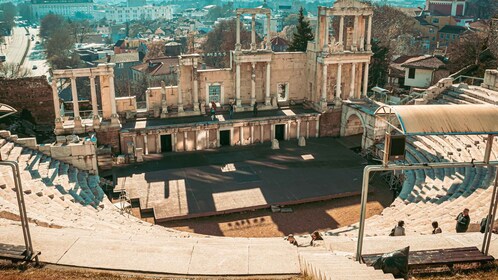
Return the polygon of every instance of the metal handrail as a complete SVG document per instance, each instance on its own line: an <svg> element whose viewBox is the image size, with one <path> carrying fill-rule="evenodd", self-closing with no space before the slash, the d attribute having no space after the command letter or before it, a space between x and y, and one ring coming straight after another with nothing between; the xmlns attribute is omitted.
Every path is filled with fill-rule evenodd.
<svg viewBox="0 0 498 280"><path fill-rule="evenodd" d="M20 169L18 163L13 161L2 161L0 157L0 165L9 166L12 170L16 193L17 203L18 201L19 212L23 234L26 251L26 257L31 260L34 253L35 255L35 261L37 264L39 263L38 254L36 254L33 248L27 215L24 199L21 180Z"/></svg>

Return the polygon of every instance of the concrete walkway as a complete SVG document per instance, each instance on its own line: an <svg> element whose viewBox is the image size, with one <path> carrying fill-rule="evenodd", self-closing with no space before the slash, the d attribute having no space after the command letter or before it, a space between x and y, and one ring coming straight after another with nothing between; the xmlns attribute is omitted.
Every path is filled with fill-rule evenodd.
<svg viewBox="0 0 498 280"><path fill-rule="evenodd" d="M207 237L171 238L149 235L138 235L132 236L108 233L104 234L97 232L66 228L60 229L45 228L31 225L31 231L35 250L41 251L40 261L47 263L81 267L142 272L189 275L289 275L300 274L297 248L289 245L281 238L225 238ZM0 225L0 243L23 245L21 227L8 221L4 220Z"/></svg>

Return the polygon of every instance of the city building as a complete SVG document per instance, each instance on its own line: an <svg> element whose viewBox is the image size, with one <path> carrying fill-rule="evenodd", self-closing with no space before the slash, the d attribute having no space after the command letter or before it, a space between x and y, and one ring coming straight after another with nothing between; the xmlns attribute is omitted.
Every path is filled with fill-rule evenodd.
<svg viewBox="0 0 498 280"><path fill-rule="evenodd" d="M467 0L427 0L426 4L426 8L432 15L449 16L461 16L465 15L466 10L467 6Z"/></svg>
<svg viewBox="0 0 498 280"><path fill-rule="evenodd" d="M172 12L170 6L137 6L133 7L119 6L111 6L106 8L106 18L110 21L116 23L122 23L129 22L135 20L145 20L168 19L172 19Z"/></svg>
<svg viewBox="0 0 498 280"><path fill-rule="evenodd" d="M127 0L127 6L130 7L138 7L145 6L146 4L146 0Z"/></svg>
<svg viewBox="0 0 498 280"><path fill-rule="evenodd" d="M410 59L401 65L405 70L404 81L403 85L408 87L415 88L427 88L434 84L441 79L448 76L449 72L446 68L444 62L437 57L433 56L421 56L414 58Z"/></svg>
<svg viewBox="0 0 498 280"><path fill-rule="evenodd" d="M92 18L94 11L94 5L93 0L50 0L52 1L44 0L31 0L31 4L32 14L36 19L41 19L46 15L50 13L60 15L64 17L71 18Z"/></svg>

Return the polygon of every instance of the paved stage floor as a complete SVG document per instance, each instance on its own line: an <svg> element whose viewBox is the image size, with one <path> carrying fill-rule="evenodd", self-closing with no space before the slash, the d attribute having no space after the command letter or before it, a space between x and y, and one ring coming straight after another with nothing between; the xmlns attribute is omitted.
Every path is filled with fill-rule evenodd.
<svg viewBox="0 0 498 280"><path fill-rule="evenodd" d="M125 188L131 199L139 199L141 209L153 209L157 222L179 219L213 215L252 209L266 208L272 205L287 205L359 194L361 190L362 171L366 161L333 138L320 138L318 139L309 139L306 147L297 147L297 140L280 142L280 150L270 150L270 143L222 148L215 150L154 155L149 156L149 160L141 164L125 166L113 169L113 175L117 181L116 191Z"/></svg>

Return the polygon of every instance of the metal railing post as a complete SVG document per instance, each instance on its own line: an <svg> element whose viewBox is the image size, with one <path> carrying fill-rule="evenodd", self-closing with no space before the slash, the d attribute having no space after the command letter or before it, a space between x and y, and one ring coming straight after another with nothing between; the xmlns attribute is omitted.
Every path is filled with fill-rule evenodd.
<svg viewBox="0 0 498 280"><path fill-rule="evenodd" d="M23 233L24 241L27 253L27 256L30 260L34 252L30 233L29 226L23 193L20 173L20 169L18 163L13 161L0 161L0 165L2 165L11 167L13 174L13 178L15 186L17 202L18 202L19 212ZM39 263L38 255L34 257L37 264Z"/></svg>

